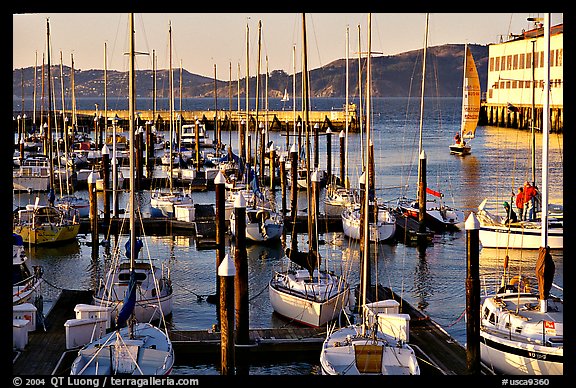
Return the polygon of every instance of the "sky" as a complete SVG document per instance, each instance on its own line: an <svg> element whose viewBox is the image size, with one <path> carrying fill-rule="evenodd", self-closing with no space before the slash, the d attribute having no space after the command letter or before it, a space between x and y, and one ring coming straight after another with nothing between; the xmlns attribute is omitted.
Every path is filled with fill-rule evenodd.
<svg viewBox="0 0 576 388"><path fill-rule="evenodd" d="M156 57L156 69L174 69L182 68L192 73L214 78L221 80L237 80L246 76L247 56L250 76L256 75L259 56L261 73L283 70L289 74L298 73L302 67L302 13L135 13L134 17L135 29L136 69L140 70L153 69L152 54ZM41 65L42 57L46 55L47 23L50 31L50 61L52 65L71 66L73 57L75 70L103 69L128 71L128 13L13 13L13 69ZM358 58L358 51L367 52L368 13L363 13L305 13L309 70L324 66L337 59ZM428 47L456 43L490 44L499 42L502 36L517 34L534 27L534 23L526 20L530 17L544 17L542 13L430 13L428 25ZM371 47L375 55L391 55L422 48L424 44L426 13L372 13L371 18ZM551 13L552 26L563 22L563 13Z"/></svg>

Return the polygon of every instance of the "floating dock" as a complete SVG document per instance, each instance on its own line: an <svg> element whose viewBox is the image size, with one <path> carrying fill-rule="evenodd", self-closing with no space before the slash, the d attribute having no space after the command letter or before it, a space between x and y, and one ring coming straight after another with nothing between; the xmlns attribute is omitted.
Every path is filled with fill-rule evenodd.
<svg viewBox="0 0 576 388"><path fill-rule="evenodd" d="M77 303L91 303L92 292L81 290L62 290L59 297L45 319L45 328L37 325L36 331L30 333L28 343L24 350L13 354L13 375L69 375L70 365L76 356L78 349L66 349L66 337L64 323L69 319L75 318L74 308ZM393 298L400 302L401 312L410 314L410 343L418 354L422 375L468 375L466 350L427 316L415 309L386 287L378 286L379 299ZM236 346L237 359L244 363L265 360L269 362L284 360L304 359L310 363L318 362L322 344L326 335L326 328L261 328L251 329L249 333L250 345ZM212 362L218 365L220 358L220 333L212 330L174 330L168 332L178 358L182 363ZM368 296L370 300L374 299L376 287L373 286ZM482 374L492 374L489 370L483 367Z"/></svg>

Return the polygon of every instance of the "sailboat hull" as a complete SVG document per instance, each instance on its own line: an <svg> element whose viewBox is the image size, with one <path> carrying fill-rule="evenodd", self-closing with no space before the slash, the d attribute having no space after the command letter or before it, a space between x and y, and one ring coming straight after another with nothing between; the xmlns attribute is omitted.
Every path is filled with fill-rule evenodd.
<svg viewBox="0 0 576 388"><path fill-rule="evenodd" d="M480 349L482 362L493 368L499 373L509 375L563 375L563 349L557 348L523 343L487 333L486 331L481 331Z"/></svg>
<svg viewBox="0 0 576 388"><path fill-rule="evenodd" d="M542 244L541 227L530 226L536 223L529 223L525 227L521 224L517 227L513 227L493 225L481 225L479 232L479 238L483 247L490 248L503 248L526 249L539 249ZM549 228L547 243L551 249L563 249L563 228Z"/></svg>
<svg viewBox="0 0 576 388"><path fill-rule="evenodd" d="M451 154L460 155L462 156L471 154L471 146L467 145L457 144L453 144L449 146L450 152Z"/></svg>
<svg viewBox="0 0 576 388"><path fill-rule="evenodd" d="M349 298L349 286L331 275L322 272L322 282L315 281L299 288L297 282L291 279L289 274L281 273L277 273L270 282L269 287L269 296L272 307L276 313L286 318L304 325L312 327L319 327L338 318L344 307L348 304ZM321 287L322 291L318 292L317 285Z"/></svg>

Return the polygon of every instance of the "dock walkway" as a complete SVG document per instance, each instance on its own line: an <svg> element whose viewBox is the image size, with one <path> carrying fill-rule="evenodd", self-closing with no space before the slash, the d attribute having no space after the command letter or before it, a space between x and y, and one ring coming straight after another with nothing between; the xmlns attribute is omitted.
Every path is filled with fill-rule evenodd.
<svg viewBox="0 0 576 388"><path fill-rule="evenodd" d="M74 307L77 303L91 303L91 292L80 290L63 290L45 319L46 331L41 327L29 334L29 342L24 350L14 355L13 368L13 375L67 375L78 349L66 350L66 339L64 323L69 319L75 318ZM410 314L410 343L416 351L420 361L421 373L425 375L467 375L466 350L428 317L415 309L386 287L378 286L379 299L392 297L401 303L401 312ZM326 335L326 328L290 327L292 328L256 328L249 331L250 345L236 346L237 360L248 363L260 360L272 361L302 359L312 363L318 361L321 348ZM209 330L171 330L169 334L179 361L191 364L195 362L212 362L218 365L220 350L220 333ZM489 370L483 369L482 374L490 374ZM374 298L374 286L372 292L370 299Z"/></svg>

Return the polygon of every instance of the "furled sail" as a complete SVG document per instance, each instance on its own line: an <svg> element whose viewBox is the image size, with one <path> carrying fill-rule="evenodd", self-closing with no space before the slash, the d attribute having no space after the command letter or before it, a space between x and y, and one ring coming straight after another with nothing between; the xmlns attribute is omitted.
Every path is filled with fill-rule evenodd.
<svg viewBox="0 0 576 388"><path fill-rule="evenodd" d="M471 52L468 46L466 46L466 68L464 74L463 92L462 115L461 134L464 139L472 139L475 137L475 133L479 117L480 107L480 82L476 66Z"/></svg>

